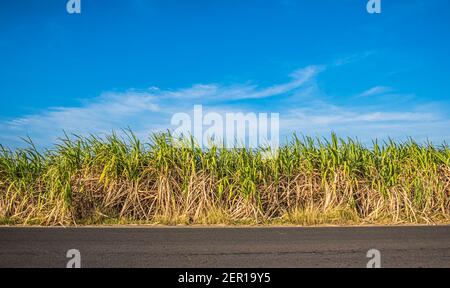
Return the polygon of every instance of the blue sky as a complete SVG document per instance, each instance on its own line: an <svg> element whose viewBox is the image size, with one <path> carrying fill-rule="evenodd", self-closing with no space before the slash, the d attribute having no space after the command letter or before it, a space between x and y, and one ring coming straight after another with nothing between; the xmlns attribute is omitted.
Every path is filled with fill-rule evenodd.
<svg viewBox="0 0 450 288"><path fill-rule="evenodd" d="M67 0L1 0L0 8L0 143L12 147L21 146L20 137L30 135L38 145L49 146L64 130L70 133L107 133L114 129L130 127L142 138L151 132L170 128L170 116L178 112L191 112L194 104L202 104L206 110L224 112L280 112L282 137L294 132L317 136L329 135L332 130L343 136L356 136L362 140L391 137L398 139L412 137L419 141L429 139L435 142L449 141L450 111L450 2L446 0L382 0L382 14L372 16L366 12L366 0L278 0L274 1L222 0L209 1L139 0L81 0L83 13L69 15L65 10Z"/></svg>

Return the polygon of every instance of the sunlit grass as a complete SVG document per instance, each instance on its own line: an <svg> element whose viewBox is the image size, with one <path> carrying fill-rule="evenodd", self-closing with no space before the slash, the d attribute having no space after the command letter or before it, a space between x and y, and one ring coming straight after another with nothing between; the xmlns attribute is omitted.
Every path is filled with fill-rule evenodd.
<svg viewBox="0 0 450 288"><path fill-rule="evenodd" d="M414 223L434 224L450 222L450 150L447 145L437 146L430 143L420 145L411 140L403 143L391 141L381 143L374 141L370 148L352 139L340 139L333 133L329 140L293 136L289 143L281 147L274 158L264 157L264 149L223 149L217 146L201 149L190 139L178 140L166 133L152 135L148 142L144 144L129 131L124 138L114 134L104 138L92 137L65 136L50 150L38 151L29 139L28 148L13 150L0 146L0 219L3 224L77 225L84 224L132 223L148 223L168 225L184 224L225 225L283 224L306 225L379 223L385 224Z"/></svg>

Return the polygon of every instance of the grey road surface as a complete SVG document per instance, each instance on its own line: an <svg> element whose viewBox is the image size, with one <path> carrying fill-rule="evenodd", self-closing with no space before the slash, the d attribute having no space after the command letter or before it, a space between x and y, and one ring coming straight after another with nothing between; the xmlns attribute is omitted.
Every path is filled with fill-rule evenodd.
<svg viewBox="0 0 450 288"><path fill-rule="evenodd" d="M65 253L70 249L80 250L82 267L151 267L202 268L213 267L228 268L325 267L365 267L369 260L366 254L369 249L378 249L381 253L382 267L450 267L450 225L439 227L388 227L334 228L76 228L72 229L56 228L0 228L0 267L65 267L68 260Z"/></svg>

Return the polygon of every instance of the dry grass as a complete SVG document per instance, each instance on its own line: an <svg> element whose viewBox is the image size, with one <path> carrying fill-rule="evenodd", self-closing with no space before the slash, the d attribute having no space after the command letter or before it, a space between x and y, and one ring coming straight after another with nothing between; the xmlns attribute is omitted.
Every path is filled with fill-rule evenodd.
<svg viewBox="0 0 450 288"><path fill-rule="evenodd" d="M183 141L183 146L168 134L153 135L148 144L142 144L130 131L125 139L112 135L102 139L95 137L66 137L52 149L41 153L30 143L29 148L12 151L4 147L0 148L0 223L13 224L64 225L125 223L149 223L169 225L182 224L247 224L285 224L308 225L339 224L425 224L450 223L450 150L448 146L420 145L411 141L404 143L387 142L380 145L376 142L368 148L350 139L340 140L333 134L330 140L293 137L289 144L281 147L274 158L268 159L263 156L264 149L223 149L215 146L202 150L191 141Z"/></svg>

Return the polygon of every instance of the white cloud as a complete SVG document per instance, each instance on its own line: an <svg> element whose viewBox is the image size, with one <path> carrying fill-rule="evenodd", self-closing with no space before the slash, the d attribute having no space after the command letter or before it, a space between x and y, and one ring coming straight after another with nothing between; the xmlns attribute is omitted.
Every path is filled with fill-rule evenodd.
<svg viewBox="0 0 450 288"><path fill-rule="evenodd" d="M17 141L21 137L29 135L39 144L47 144L56 140L57 136L61 136L63 130L69 133L81 134L96 133L107 133L114 129L126 128L128 124L135 124L138 128L144 125L138 122L144 118L152 119L160 113L160 109L156 103L155 97L149 93L131 92L125 93L106 93L95 99L79 107L55 107L41 113L32 115L28 115L0 123L1 130L4 131L1 136L2 141L10 142L14 134ZM3 134L8 134L7 139Z"/></svg>
<svg viewBox="0 0 450 288"><path fill-rule="evenodd" d="M291 112L291 116L295 121L299 120L304 122L308 125L328 125L326 126L354 123L372 123L391 122L395 121L402 122L415 122L432 121L437 119L433 114L429 113L401 112L379 112L359 113L347 111L345 110L337 112L324 110L319 113L312 113L309 108L310 112L300 110L296 112Z"/></svg>
<svg viewBox="0 0 450 288"><path fill-rule="evenodd" d="M309 66L309 67L302 69L297 70L291 74L292 81L285 84L277 85L259 91L255 91L246 95L242 95L242 99L247 99L264 98L282 94L286 93L301 87L306 83L314 78L319 73L325 69L323 66Z"/></svg>
<svg viewBox="0 0 450 288"><path fill-rule="evenodd" d="M344 57L340 58L334 61L334 66L342 66L348 64L354 63L369 57L370 56L374 54L374 51L366 51L361 53L357 53Z"/></svg>
<svg viewBox="0 0 450 288"><path fill-rule="evenodd" d="M69 133L84 135L89 134L100 134L109 133L114 130L130 127L140 136L146 137L150 132L170 128L170 118L173 113L185 111L189 112L195 104L211 105L217 112L225 108L213 104L218 101L264 98L291 92L299 88L312 79L321 71L322 67L318 66L311 66L296 71L290 75L291 81L266 88L260 88L254 85L246 85L222 86L215 84L198 84L188 88L173 91L160 89L153 87L145 91L130 91L123 93L107 92L92 100L77 107L54 107L37 114L27 115L7 121L0 122L0 129L4 131L0 137L0 142L15 146L21 143L19 138L28 135L38 144L46 145L56 141L57 137L61 136L63 130Z"/></svg>
<svg viewBox="0 0 450 288"><path fill-rule="evenodd" d="M376 86L367 90L360 94L358 95L361 97L366 97L375 96L391 92L394 90L390 87L384 86Z"/></svg>
<svg viewBox="0 0 450 288"><path fill-rule="evenodd" d="M291 81L261 89L254 85L237 85L225 87L217 84L198 84L186 89L181 89L177 91L169 92L163 92L159 95L164 98L189 99L199 99L203 101L226 100L233 100L256 99L266 98L291 92L303 86L310 81L314 79L314 77L324 70L324 66L308 66L308 67L296 70L290 75Z"/></svg>
<svg viewBox="0 0 450 288"><path fill-rule="evenodd" d="M109 92L75 107L62 107L50 108L37 114L27 115L6 121L0 122L0 143L13 147L20 146L19 138L28 135L39 145L48 146L62 135L62 131L84 135L92 133L101 135L116 130L129 127L141 138L146 138L151 132L177 128L170 126L170 118L174 113L183 112L190 114L195 104L202 104L205 110L223 115L228 112L269 112L280 113L281 125L281 133L285 135L294 132L312 135L326 136L333 130L344 136L355 136L366 139L378 137L402 137L411 136L422 140L428 137L447 141L442 132L450 123L448 119L438 114L432 106L411 107L405 110L388 108L378 101L377 106L365 106L361 103L355 108L354 103L334 105L334 101L322 92L316 80L318 75L326 68L322 66L310 66L292 73L288 82L262 88L255 85L237 85L225 86L217 84L198 84L184 89L172 90L163 90L153 87L144 91L131 90L123 93ZM280 95L291 95L287 98L271 99L268 107L254 106L252 101L247 101L245 106L239 100L263 99ZM393 88L382 86L376 86L362 93L361 96L386 95Z"/></svg>
<svg viewBox="0 0 450 288"><path fill-rule="evenodd" d="M282 121L281 126L285 132L290 133L295 132L306 135L325 137L329 136L331 131L336 132L339 136L346 137L356 137L364 142L370 141L375 138L382 139L391 138L404 140L409 137L412 137L418 141L423 141L430 139L440 143L446 139L442 132L442 127L450 125L450 121L441 115L428 110L418 108L413 111L369 111L370 106L365 109L358 108L358 112L350 107L344 107L320 103L301 109L292 109L282 117Z"/></svg>

